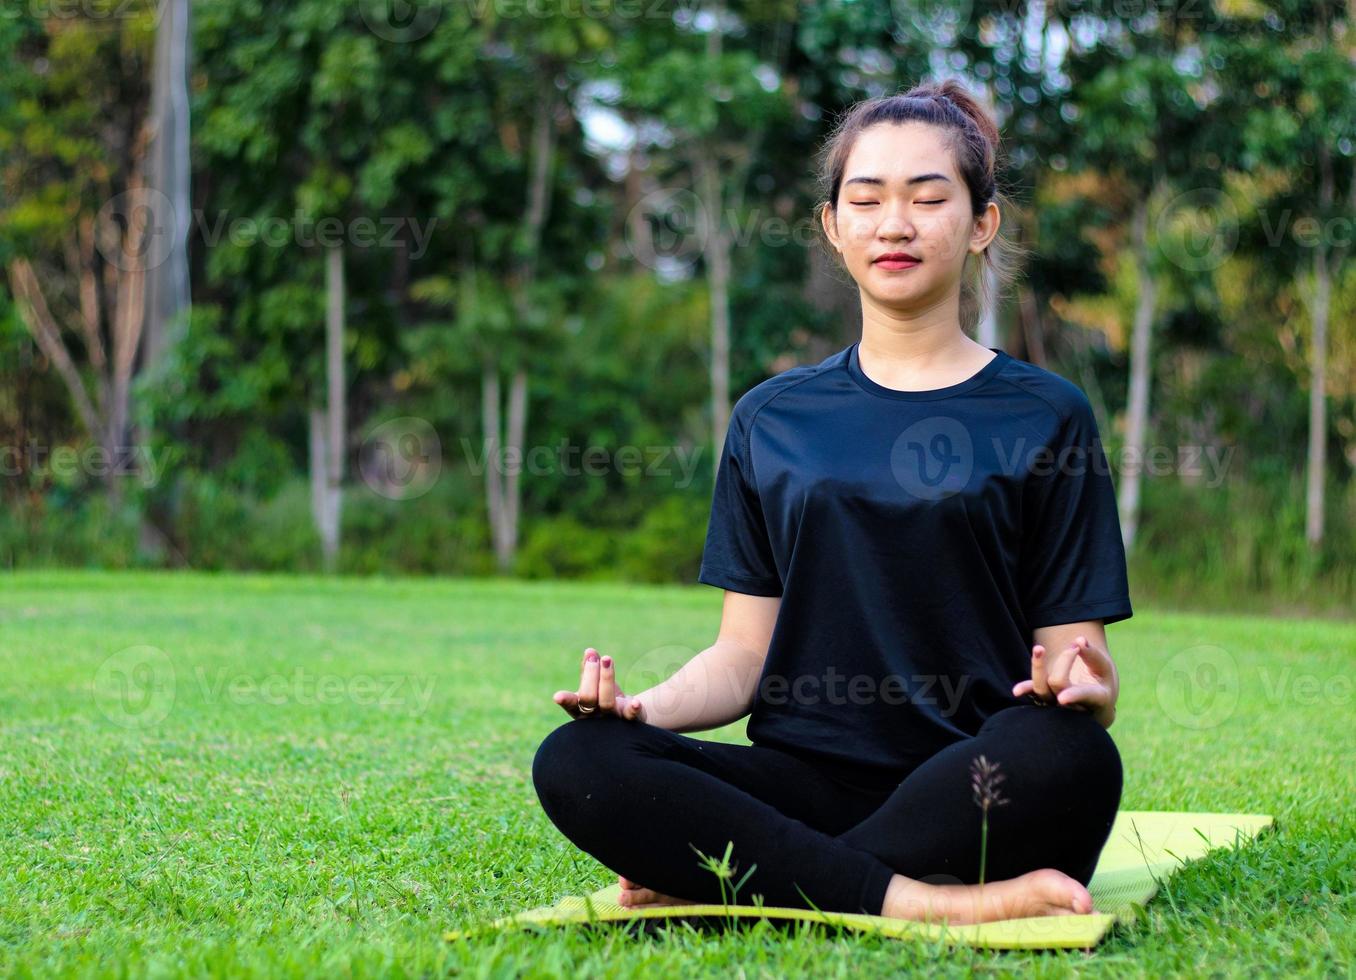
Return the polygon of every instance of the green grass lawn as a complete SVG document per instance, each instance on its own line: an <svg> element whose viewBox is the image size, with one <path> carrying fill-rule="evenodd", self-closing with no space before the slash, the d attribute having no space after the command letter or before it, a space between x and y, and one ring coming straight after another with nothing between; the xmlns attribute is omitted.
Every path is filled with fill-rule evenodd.
<svg viewBox="0 0 1356 980"><path fill-rule="evenodd" d="M776 976L892 975L903 969L1223 975L1254 971L1349 976L1356 944L1353 916L1356 624L1138 612L1107 631L1123 682L1114 734L1126 766L1123 808L1273 813L1280 828L1237 852L1220 852L1177 873L1137 922L1089 953L972 953L890 940L756 929L737 934L518 933L466 944L444 944L442 932L614 882L612 873L568 845L538 808L529 763L542 736L567 719L549 695L573 684L585 645L617 656L624 689L636 691L713 639L722 599L714 588L493 581L373 580L121 573L44 572L0 577L0 730L0 974L174 975L178 974ZM743 742L743 723L697 736Z"/></svg>

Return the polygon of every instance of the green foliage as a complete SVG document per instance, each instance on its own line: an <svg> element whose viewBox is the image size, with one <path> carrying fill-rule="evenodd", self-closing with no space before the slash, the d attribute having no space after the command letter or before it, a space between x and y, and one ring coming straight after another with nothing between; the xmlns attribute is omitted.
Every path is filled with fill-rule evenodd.
<svg viewBox="0 0 1356 980"><path fill-rule="evenodd" d="M516 574L533 579L571 578L662 583L669 582L694 583L699 569L710 506L709 496L695 493L673 494L647 511L638 526L628 530L592 527L569 515L537 519L527 525L526 535L513 568Z"/></svg>
<svg viewBox="0 0 1356 980"><path fill-rule="evenodd" d="M1315 557L1303 543L1300 474L1308 435L1308 352L1317 250L1296 233L1302 218L1317 217L1340 234L1354 176L1350 14L1330 3L1132 11L1099 1L1049 12L1038 27L1016 6L752 2L726 7L716 35L708 9L652 18L607 2L589 16L437 2L428 31L390 40L368 22L376 8L303 0L280 10L248 0L195 5L192 98L194 308L162 360L138 370L133 400L137 436L165 467L159 483L106 507L93 479L26 471L3 478L4 557L12 565L59 562L308 570L317 567L308 478L308 409L324 400L324 262L306 223L329 217L345 229L349 450L341 568L355 572L488 573L495 568L485 516L481 385L489 362L505 396L515 369L528 377L526 447L541 466L522 474L520 575L693 581L711 495L709 303L700 249L689 267L660 276L630 248L639 206L656 190L690 190L699 158L718 162L726 221L738 236L730 285L732 397L795 360L804 362L854 338L857 313L809 292L806 239L763 236L773 217L800 231L812 213L814 155L841 108L935 74L958 74L994 101L1006 138L1003 181L1021 205L1010 217L1034 249L1022 299L1037 312L1049 365L1089 390L1113 440L1127 395L1126 325L1142 286L1128 250L1128 215L1153 188L1148 251L1158 291L1149 441L1234 451L1226 485L1206 492L1155 478L1145 484L1138 590L1186 580L1203 553L1221 593L1343 593L1352 575L1356 277L1332 235L1323 241L1332 279L1328 393L1329 540ZM31 7L0 19L0 261L31 256L87 387L98 396L79 320L79 283L67 269L69 231L127 183L130 140L145 104L154 11L109 20L87 10L54 19ZM29 335L0 275L0 447L84 445L64 382ZM356 467L367 435L378 423L409 416L438 433L444 474L426 495L391 501L367 490ZM535 275L524 285L535 128L553 99L550 158ZM1237 233L1216 266L1176 262L1198 237ZM359 245L354 228L407 218L395 243ZM636 147L604 147L597 139L619 121L639 134ZM597 472L581 471L582 454L596 449L605 462ZM1324 173L1332 174L1333 201L1319 199ZM165 540L138 525L137 506Z"/></svg>
<svg viewBox="0 0 1356 980"><path fill-rule="evenodd" d="M58 566L111 569L125 569L149 564L138 552L139 509L135 506L116 502L106 495L54 491L42 497L16 497L0 509L0 569Z"/></svg>
<svg viewBox="0 0 1356 980"><path fill-rule="evenodd" d="M358 484L345 497L342 527L344 547L341 557L341 571L365 574L404 574L485 575L495 571L483 501L464 473L445 473L427 492L409 499L389 500Z"/></svg>
<svg viewBox="0 0 1356 980"><path fill-rule="evenodd" d="M1356 592L1356 494L1348 487L1328 489L1328 532L1322 547L1312 551L1305 542L1304 480L1298 475L1274 474L1269 481L1237 479L1219 487L1185 485L1174 479L1152 479L1144 482L1145 514L1131 562L1132 593L1141 601L1177 604L1186 596L1194 604L1224 609L1256 605L1259 600L1277 610L1302 609L1349 612L1351 596Z"/></svg>
<svg viewBox="0 0 1356 980"><path fill-rule="evenodd" d="M524 539L516 557L514 571L525 578L616 578L616 533L606 529L589 527L570 515L533 520L525 524Z"/></svg>
<svg viewBox="0 0 1356 980"><path fill-rule="evenodd" d="M669 497L647 511L639 526L621 538L617 557L619 572L629 581L696 583L701 560L711 503L709 495L701 493L687 493Z"/></svg>

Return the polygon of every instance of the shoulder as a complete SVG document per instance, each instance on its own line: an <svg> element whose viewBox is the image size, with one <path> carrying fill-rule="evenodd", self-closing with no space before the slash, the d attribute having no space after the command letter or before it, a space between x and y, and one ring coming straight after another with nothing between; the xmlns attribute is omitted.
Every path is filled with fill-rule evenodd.
<svg viewBox="0 0 1356 980"><path fill-rule="evenodd" d="M845 349L829 356L815 364L798 365L770 377L750 388L738 399L732 409L731 418L732 427L737 424L743 431L748 431L754 423L758 412L783 393L804 384L812 382L840 363L846 354Z"/></svg>
<svg viewBox="0 0 1356 980"><path fill-rule="evenodd" d="M1090 401L1081 387L1057 373L1014 357L1002 372L1001 378L1019 392L1045 408L1050 423L1056 430L1071 422L1081 423L1093 419L1094 415Z"/></svg>

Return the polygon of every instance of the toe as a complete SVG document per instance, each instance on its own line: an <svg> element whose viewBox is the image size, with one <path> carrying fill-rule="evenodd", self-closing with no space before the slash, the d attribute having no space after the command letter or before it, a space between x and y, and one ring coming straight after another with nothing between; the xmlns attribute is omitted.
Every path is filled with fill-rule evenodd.
<svg viewBox="0 0 1356 980"><path fill-rule="evenodd" d="M1085 888L1080 887L1079 891L1075 895L1073 903L1073 911L1077 914L1091 914L1094 910L1093 902L1090 895Z"/></svg>

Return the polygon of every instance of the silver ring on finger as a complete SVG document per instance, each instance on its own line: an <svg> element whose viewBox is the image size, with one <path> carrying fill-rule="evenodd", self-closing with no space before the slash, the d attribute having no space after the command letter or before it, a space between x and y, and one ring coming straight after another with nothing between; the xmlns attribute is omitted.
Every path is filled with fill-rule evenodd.
<svg viewBox="0 0 1356 980"><path fill-rule="evenodd" d="M577 706L581 714L590 714L597 710L596 707L591 707L581 704Z"/></svg>

